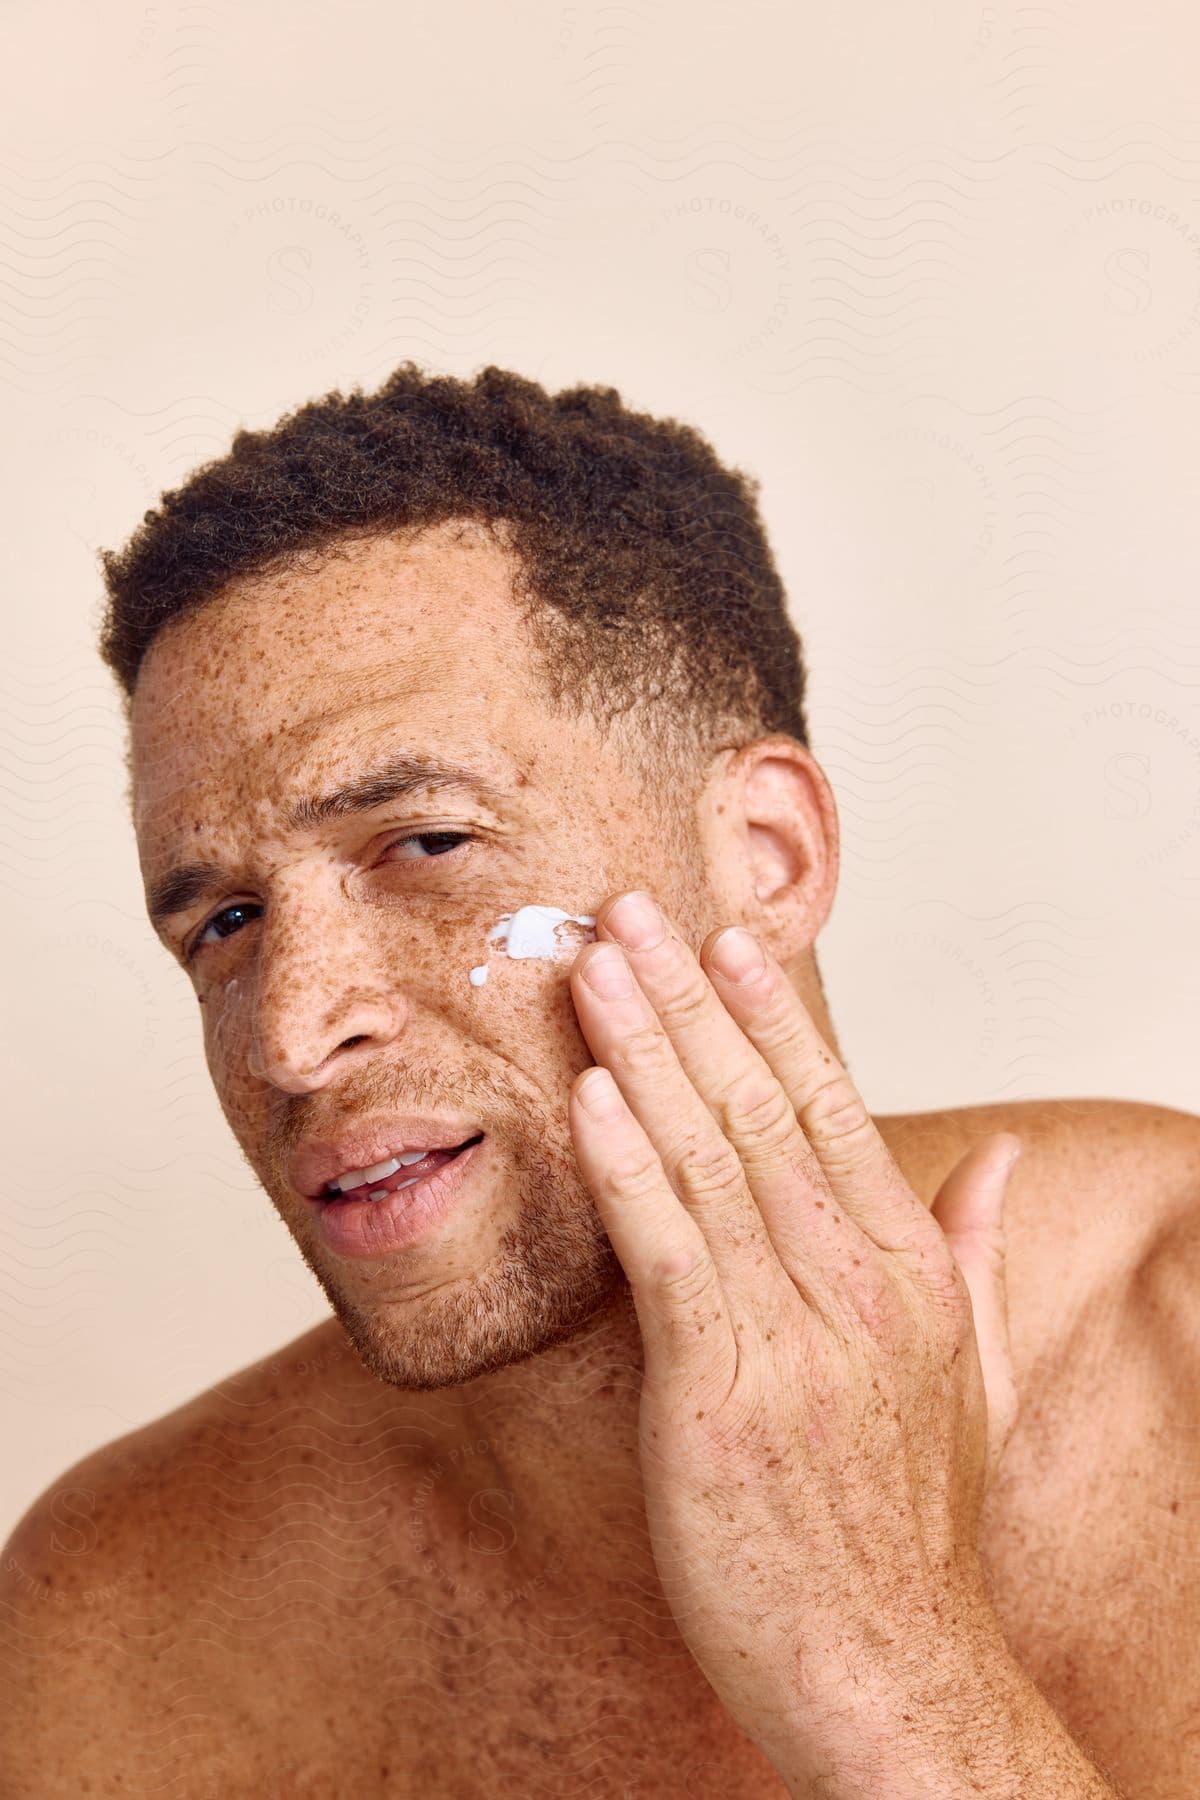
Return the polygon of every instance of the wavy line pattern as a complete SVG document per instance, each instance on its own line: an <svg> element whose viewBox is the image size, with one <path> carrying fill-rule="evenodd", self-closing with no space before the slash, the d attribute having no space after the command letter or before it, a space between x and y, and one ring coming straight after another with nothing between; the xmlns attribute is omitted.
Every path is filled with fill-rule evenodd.
<svg viewBox="0 0 1200 1800"><path fill-rule="evenodd" d="M375 386L405 357L461 374L493 361L557 386L612 383L639 409L689 420L754 477L806 656L813 749L835 792L841 837L837 902L816 946L844 1058L879 1116L909 1114L907 1143L932 1156L945 1112L1104 1092L1194 1107L1195 913L1200 899L1200 632L1194 608L1200 373L1200 106L1177 86L1200 42L1179 8L1103 18L1074 0L878 10L870 32L839 10L540 1L496 12L416 0L401 13L292 0L286 22L218 0L167 1L105 13L10 6L0 191L0 386L3 390L10 653L2 676L0 881L13 966L4 1075L11 1115L0 1283L0 1368L9 1524L46 1489L51 1542L17 1547L0 1604L0 1679L6 1691L68 1648L104 1672L133 1720L122 1781L129 1795L298 1800L406 1792L766 1800L772 1773L705 1708L646 1546L640 1482L617 1460L563 1542L547 1473L568 1445L582 1479L598 1420L636 1407L640 1370L610 1363L599 1330L539 1364L544 1446L528 1459L504 1389L396 1395L328 1332L326 1299L232 1138L206 1065L194 996L146 925L116 703L96 656L98 556L234 435L333 387ZM1148 1719L1167 1680L1144 1622L1182 1593L1200 1496L1200 1446L1157 1358L1142 1353L1119 1368L1158 1432L1138 1538L1108 1570L1121 1630L1063 1651L1073 1676L1123 1652L1122 1703ZM1081 1589L1048 1505L1031 1506L1024 1568L1056 1623ZM1108 1221L1142 1247L1141 1193L1105 1163L1084 1195L1081 1267ZM1030 1438L1036 1469L1085 1456L1051 1405ZM696 566L736 546L715 517ZM288 1716L262 1725L278 1671ZM1060 1101L1082 1135L1097 1101ZM331 1774L326 1740L332 1712L346 1753ZM1144 1452L1108 1443L1121 1481ZM456 1686L462 1730L446 1732L446 1693Z"/></svg>

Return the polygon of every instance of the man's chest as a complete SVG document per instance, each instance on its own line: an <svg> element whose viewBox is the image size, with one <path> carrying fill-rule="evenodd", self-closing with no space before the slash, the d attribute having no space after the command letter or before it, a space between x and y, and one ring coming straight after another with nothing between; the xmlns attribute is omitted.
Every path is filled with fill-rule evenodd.
<svg viewBox="0 0 1200 1800"><path fill-rule="evenodd" d="M353 1792L357 1800L491 1800L492 1795L587 1795L590 1800L702 1800L783 1800L786 1790L768 1762L720 1710L656 1612L656 1597L633 1581L617 1592L574 1591L569 1582L492 1594L459 1580L451 1546L443 1545L438 1560L443 1582L392 1606L377 1592L297 1620L299 1638L324 1642L319 1671L260 1665L241 1691L223 1791L272 1800L322 1800ZM1137 1520L1170 1475L1146 1449L1142 1397L1150 1373L1131 1357L1112 1370L1102 1336L1043 1373L1043 1386L1026 1390L1019 1427L984 1517L981 1550L993 1582L996 1607L1015 1654L1072 1730L1104 1747L1114 1717L1127 1717L1131 1705L1149 1705L1165 1674L1155 1636L1153 1575L1138 1556Z"/></svg>
<svg viewBox="0 0 1200 1800"><path fill-rule="evenodd" d="M773 1769L720 1708L659 1610L662 1599L639 1566L606 1592L572 1583L569 1553L548 1581L534 1568L515 1570L501 1588L483 1572L493 1538L464 1532L421 1548L429 1579L414 1586L410 1569L298 1603L296 1635L321 1647L316 1669L272 1654L236 1677L223 1794L313 1800L353 1793L357 1800L470 1800L497 1795L585 1794L592 1800L721 1796L723 1800L780 1800L786 1791ZM1028 1232L1012 1245L1017 1298L1011 1305L1021 1410L981 1521L980 1548L1000 1620L1014 1655L1076 1736L1117 1774L1136 1768L1147 1796L1178 1791L1155 1785L1146 1744L1156 1731L1178 1738L1181 1717L1179 1633L1190 1609L1180 1598L1181 1567L1193 1563L1199 1459L1193 1404L1164 1360L1163 1341L1110 1272L1123 1264L1116 1245L1110 1271L1072 1288L1073 1246ZM1029 1217L1045 1222L1045 1209L1030 1202Z"/></svg>
<svg viewBox="0 0 1200 1800"><path fill-rule="evenodd" d="M1176 1731L1187 1708L1185 1643L1200 1604L1196 1538L1198 1454L1194 1405L1171 1365L1170 1347L1130 1308L1113 1306L1102 1294L1066 1333L1046 1328L1044 1360L1025 1373L1021 1411L1002 1468L986 1499L979 1546L992 1583L995 1607L1013 1654L1078 1738L1115 1763L1125 1746Z"/></svg>

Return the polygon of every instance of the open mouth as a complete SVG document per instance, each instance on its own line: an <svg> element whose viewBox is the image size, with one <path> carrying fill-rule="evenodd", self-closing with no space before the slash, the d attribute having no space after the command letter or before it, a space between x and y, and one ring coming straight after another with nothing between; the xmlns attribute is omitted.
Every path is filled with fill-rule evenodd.
<svg viewBox="0 0 1200 1800"><path fill-rule="evenodd" d="M317 1199L322 1206L335 1207L347 1202L382 1201L390 1195L415 1184L481 1141L485 1133L479 1132L459 1145L448 1148L431 1150L417 1162L397 1167L387 1175L343 1191L330 1185Z"/></svg>

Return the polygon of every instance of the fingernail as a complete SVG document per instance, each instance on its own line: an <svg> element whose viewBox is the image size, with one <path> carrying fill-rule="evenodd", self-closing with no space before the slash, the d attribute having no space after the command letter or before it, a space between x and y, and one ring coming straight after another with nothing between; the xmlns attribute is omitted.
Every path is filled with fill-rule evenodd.
<svg viewBox="0 0 1200 1800"><path fill-rule="evenodd" d="M765 956L755 937L742 927L730 927L719 933L712 946L711 960L719 972L737 983L746 982L765 968Z"/></svg>
<svg viewBox="0 0 1200 1800"><path fill-rule="evenodd" d="M622 897L611 910L604 923L631 948L650 948L660 943L665 935L664 921L657 905L649 895L639 890Z"/></svg>
<svg viewBox="0 0 1200 1800"><path fill-rule="evenodd" d="M576 1091L578 1099L588 1113L597 1118L609 1117L619 1111L621 1106L621 1096L611 1075L605 1070L597 1068L591 1071Z"/></svg>
<svg viewBox="0 0 1200 1800"><path fill-rule="evenodd" d="M602 998L620 998L633 993L633 980L632 973L620 949L613 945L605 945L591 952L583 967L583 977Z"/></svg>

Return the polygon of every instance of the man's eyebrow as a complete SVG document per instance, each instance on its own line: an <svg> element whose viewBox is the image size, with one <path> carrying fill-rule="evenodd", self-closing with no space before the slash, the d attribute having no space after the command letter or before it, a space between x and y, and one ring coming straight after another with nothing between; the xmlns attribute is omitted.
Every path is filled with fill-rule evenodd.
<svg viewBox="0 0 1200 1800"><path fill-rule="evenodd" d="M284 814L284 830L295 832L315 830L332 820L375 809L418 792L469 791L496 805L511 797L480 772L464 765L430 759L402 751L339 787L320 796L306 796L293 803ZM212 861L195 861L170 868L152 884L147 894L147 915L157 931L169 918L191 907L228 881L228 872Z"/></svg>
<svg viewBox="0 0 1200 1800"><path fill-rule="evenodd" d="M306 797L293 804L284 815L285 831L316 830L330 820L370 810L422 790L468 789L496 802L505 797L481 772L459 764L435 760L401 752L340 787L317 798Z"/></svg>

